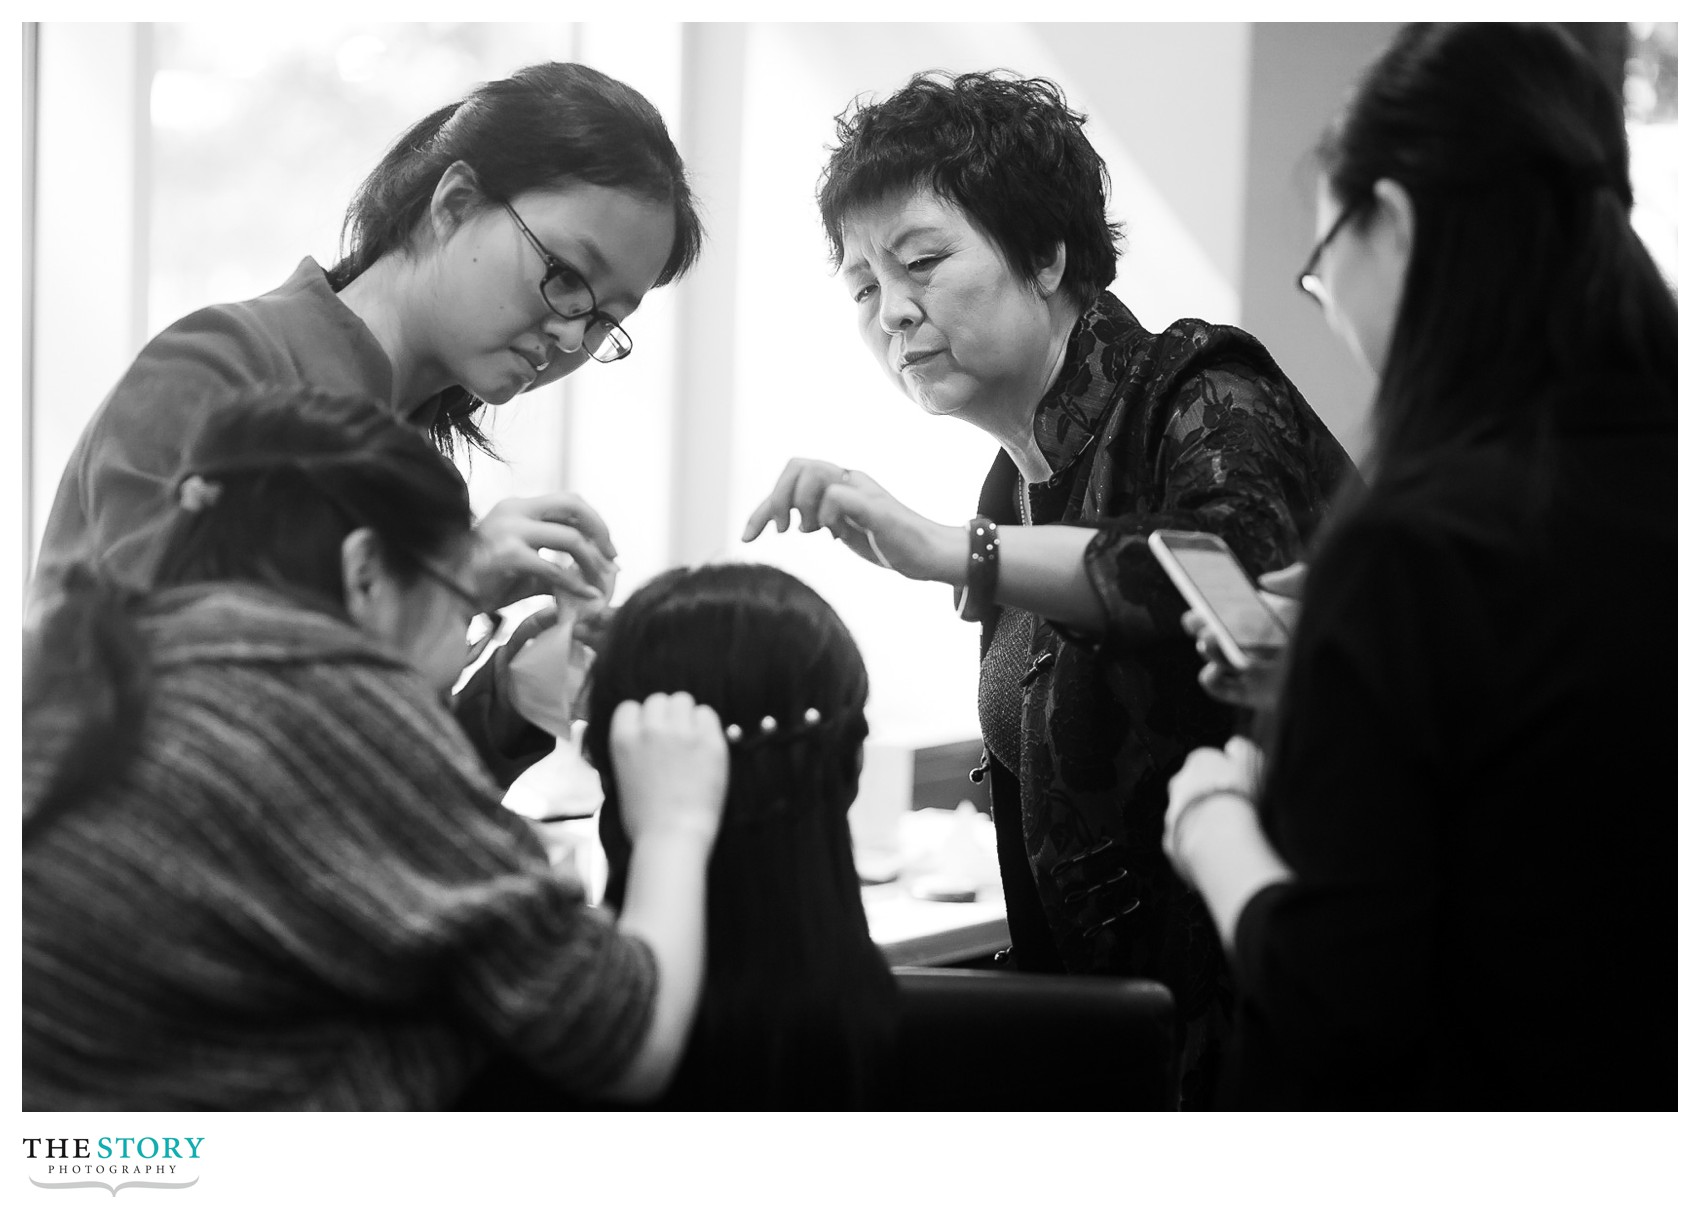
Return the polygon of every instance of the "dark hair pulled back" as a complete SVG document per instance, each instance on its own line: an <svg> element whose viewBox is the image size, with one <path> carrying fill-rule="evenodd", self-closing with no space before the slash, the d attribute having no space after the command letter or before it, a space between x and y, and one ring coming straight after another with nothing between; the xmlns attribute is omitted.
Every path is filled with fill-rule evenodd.
<svg viewBox="0 0 1700 1213"><path fill-rule="evenodd" d="M148 658L136 618L152 591L203 582L226 581L264 585L330 614L343 615L342 541L354 528L372 528L385 560L402 576L416 575L421 560L443 558L470 537L471 516L465 483L449 460L378 401L334 395L309 388L260 386L212 408L189 440L179 476L167 490L178 496L162 534L154 574L148 586L121 586L88 561L46 571L24 638L25 828L123 768L147 712ZM194 476L204 482L203 498L183 497L182 484Z"/></svg>
<svg viewBox="0 0 1700 1213"><path fill-rule="evenodd" d="M1395 466L1419 467L1438 450L1495 435L1540 442L1551 423L1553 389L1602 375L1636 375L1675 388L1676 308L1674 296L1630 224L1629 154L1620 90L1565 30L1553 25L1424 24L1405 27L1368 71L1317 152L1334 199L1362 222L1375 208L1374 184L1384 179L1400 183L1414 201L1415 231L1403 291L1375 403L1372 476Z"/></svg>
<svg viewBox="0 0 1700 1213"><path fill-rule="evenodd" d="M702 1003L670 1102L730 1108L853 1106L874 1100L892 1027L895 989L882 955L868 937L846 814L856 795L866 723L867 674L858 649L841 619L819 595L790 574L762 564L729 564L668 571L643 586L615 614L592 675L584 752L602 776L605 798L599 830L609 859L608 903L622 905L631 850L609 750L609 728L615 706L659 692L686 691L744 734L731 748L726 813L708 868L708 969ZM812 707L819 722L805 723Z"/></svg>
<svg viewBox="0 0 1700 1213"><path fill-rule="evenodd" d="M434 110L399 137L358 189L347 210L343 233L345 255L330 272L331 285L339 291L388 253L408 247L424 217L442 173L458 161L471 166L491 205L533 190L575 181L630 191L643 199L672 204L675 223L673 245L656 285L672 283L689 269L700 253L704 233L683 163L656 108L636 90L592 68L576 63L545 62L523 68L506 79L482 83L463 100ZM457 437L488 452L490 448L474 417L482 402L456 385L432 400L432 437L447 451Z"/></svg>

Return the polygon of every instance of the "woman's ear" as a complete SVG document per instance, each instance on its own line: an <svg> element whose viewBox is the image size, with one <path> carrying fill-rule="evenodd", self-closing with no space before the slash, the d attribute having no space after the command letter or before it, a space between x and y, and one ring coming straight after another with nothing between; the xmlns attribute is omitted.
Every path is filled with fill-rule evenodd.
<svg viewBox="0 0 1700 1213"><path fill-rule="evenodd" d="M1393 242L1393 251L1408 259L1414 241L1415 217L1414 202L1405 187L1393 179L1381 178L1374 183L1373 192L1389 226L1389 232Z"/></svg>
<svg viewBox="0 0 1700 1213"><path fill-rule="evenodd" d="M1049 262L1037 268L1036 277L1037 286L1041 295L1048 298L1056 294L1061 286L1066 266L1067 255L1065 242L1058 241Z"/></svg>
<svg viewBox="0 0 1700 1213"><path fill-rule="evenodd" d="M440 243L453 233L473 210L486 201L475 172L465 161L457 160L445 169L434 190L428 208L428 218L433 236Z"/></svg>
<svg viewBox="0 0 1700 1213"><path fill-rule="evenodd" d="M356 528L344 537L341 547L341 566L345 606L352 621L364 630L375 631L386 618L385 591L387 580L376 534L372 528Z"/></svg>

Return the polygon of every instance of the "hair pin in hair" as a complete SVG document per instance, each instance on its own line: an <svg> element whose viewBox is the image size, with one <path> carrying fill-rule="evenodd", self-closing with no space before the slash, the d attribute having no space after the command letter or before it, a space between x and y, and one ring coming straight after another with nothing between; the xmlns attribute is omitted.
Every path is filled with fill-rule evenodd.
<svg viewBox="0 0 1700 1213"><path fill-rule="evenodd" d="M802 713L801 723L793 728L781 730L779 722L773 715L762 716L754 736L748 738L753 743L791 739L820 726L824 717L817 708L809 707ZM736 745L746 740L747 734L743 727L735 722L726 725L723 731L729 744Z"/></svg>
<svg viewBox="0 0 1700 1213"><path fill-rule="evenodd" d="M197 474L189 476L182 481L178 489L178 501L181 508L190 512L198 512L216 503L222 492L222 485L209 481Z"/></svg>

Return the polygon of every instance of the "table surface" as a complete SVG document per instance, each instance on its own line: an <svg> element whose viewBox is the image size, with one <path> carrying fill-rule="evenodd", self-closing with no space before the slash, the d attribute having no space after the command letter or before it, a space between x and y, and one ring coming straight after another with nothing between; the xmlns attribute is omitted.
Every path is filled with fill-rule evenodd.
<svg viewBox="0 0 1700 1213"><path fill-rule="evenodd" d="M995 887L979 889L975 902L940 902L923 900L912 895L902 881L864 887L862 895L871 935L892 965L938 966L989 955L1010 944L1001 890Z"/></svg>

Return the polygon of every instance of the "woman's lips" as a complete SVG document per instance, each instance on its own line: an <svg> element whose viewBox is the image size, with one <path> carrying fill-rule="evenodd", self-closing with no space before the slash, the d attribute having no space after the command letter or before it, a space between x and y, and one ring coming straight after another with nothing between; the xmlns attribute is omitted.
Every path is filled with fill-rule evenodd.
<svg viewBox="0 0 1700 1213"><path fill-rule="evenodd" d="M905 354L900 362L900 371L906 371L914 368L938 356L943 350L935 350L917 354Z"/></svg>

